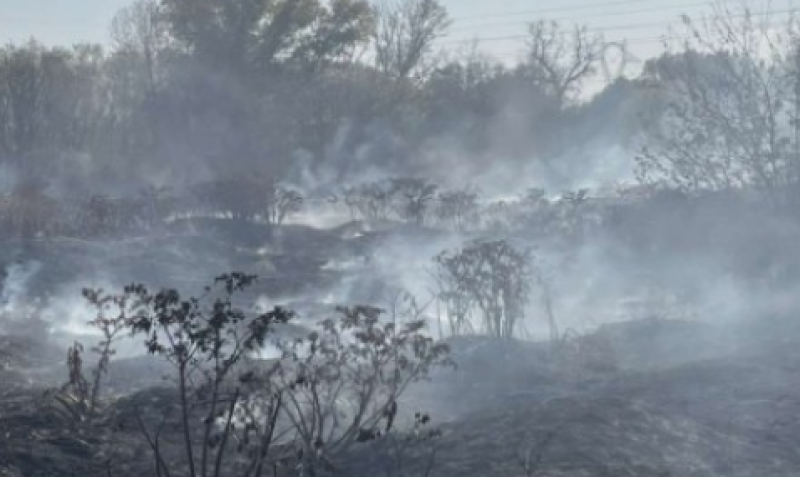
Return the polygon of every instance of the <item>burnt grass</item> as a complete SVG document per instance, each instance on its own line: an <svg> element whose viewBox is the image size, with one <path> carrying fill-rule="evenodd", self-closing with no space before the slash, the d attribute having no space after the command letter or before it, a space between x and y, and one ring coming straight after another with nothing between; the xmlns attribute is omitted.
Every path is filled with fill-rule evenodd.
<svg viewBox="0 0 800 477"><path fill-rule="evenodd" d="M515 476L777 476L796 475L800 470L800 455L797 444L800 438L800 357L797 340L787 340L785 336L797 336L797 325L789 321L770 322L776 333L751 340L753 328L765 323L739 324L735 332L717 328L713 334L704 326L689 322L669 323L635 322L607 327L597 332L617 338L644 326L651 328L649 338L666 348L689 329L708 347L716 346L714 340L736 341L729 355L698 359L686 354L684 362L658 367L636 367L637 346L627 341L614 341L614 346L630 363L614 372L597 374L587 370L579 377L566 377L534 359L542 353L532 345L527 353L518 351L511 361L529 358L527 364L502 367L504 372L481 370L480 360L497 360L499 353L490 344L480 356L464 357L469 364L452 381L438 386L436 406L449 421L442 425L443 437L406 455L408 475L425 475L432 447L436 449L435 462L429 475L448 476L470 475ZM348 475L369 476L387 463L384 454L365 449ZM784 338L775 339L780 329Z"/></svg>
<svg viewBox="0 0 800 477"><path fill-rule="evenodd" d="M484 337L467 337L450 340L458 369L437 371L430 381L410 390L400 408L405 420L417 410L428 412L441 436L426 441L412 440L399 452L386 438L356 445L351 453L335 458L333 475L360 477L384 476L693 477L781 477L800 474L800 327L794 319L774 318L725 325L673 320L643 320L602 326L593 334L613 351L613 366L599 366L592 359L566 364L551 360L547 344L518 341L500 343ZM167 462L181 462L180 427L176 419L176 391L166 376L171 370L153 357L123 358L112 361L99 417L91 423L77 423L58 409L45 391L62 384L66 378L65 342L8 329L0 335L0 477L98 476L155 476L151 452L137 425L137 411L147 426L156 426L165 415L161 446ZM201 235L189 224L177 224L165 236L146 238L149 256L134 239L113 244L70 241L31 244L28 251L49 269L32 285L45 291L101 265L116 268L134 281L158 268L166 279L179 282L186 270L218 267L235 269L237 265L266 277L257 293L278 295L335 285L345 272L323 269L330 257L360 257L376 246L374 238L348 239L344 230L319 231L302 227L287 227L279 233L263 229L233 232L204 223ZM188 260L200 250L206 250L207 263ZM281 278L282 270L292 269L296 275ZM280 475L297 475L284 468Z"/></svg>
<svg viewBox="0 0 800 477"><path fill-rule="evenodd" d="M773 334L737 347L735 354L644 368L628 365L613 371L580 370L568 376L546 362L540 345L525 343L510 345L481 338L453 341L454 353L461 364L457 370L438 372L433 381L409 392L404 409L428 409L442 436L422 443L413 441L398 458L381 440L358 445L353 452L335 462L336 475L527 476L794 476L800 468L800 392L800 356L796 342L778 341ZM121 375L96 422L80 426L49 405L44 390L57 376L42 374L43 356L60 354L43 343L15 346L16 338L4 336L3 345L2 391L0 395L0 476L35 476L154 475L149 449L138 431L134 411L138 409L147 425L155 426L162 415L175 416L176 393L166 380L159 382L157 364L125 359L113 364L111 373ZM167 419L163 436L163 449L169 460L180 461L180 428L176 420ZM649 324L656 329L650 339L668 341L676 337L662 326ZM617 337L640 322L597 331ZM638 351L622 340L613 344L621 355ZM797 331L790 322L775 322L787 336ZM498 359L509 361L496 372ZM685 329L696 325L687 322L680 325Z"/></svg>

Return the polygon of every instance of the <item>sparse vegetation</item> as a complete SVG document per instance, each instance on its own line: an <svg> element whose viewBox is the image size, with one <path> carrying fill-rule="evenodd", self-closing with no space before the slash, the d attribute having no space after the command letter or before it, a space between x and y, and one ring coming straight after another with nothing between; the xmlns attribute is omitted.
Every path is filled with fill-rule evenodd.
<svg viewBox="0 0 800 477"><path fill-rule="evenodd" d="M78 423L85 423L97 417L98 408L101 404L102 381L108 373L112 358L116 353L115 344L123 338L123 334L129 331L132 318L130 297L106 295L102 290L92 289L84 289L83 296L96 312L95 318L86 323L101 333L102 339L89 349L97 356L97 361L89 379L84 375L84 345L76 341L68 350L67 355L68 380L58 391L52 392L53 399Z"/></svg>
<svg viewBox="0 0 800 477"><path fill-rule="evenodd" d="M479 222L479 195L477 191L469 188L456 190L439 192L438 197L436 215L442 223L453 227L460 232L475 227Z"/></svg>
<svg viewBox="0 0 800 477"><path fill-rule="evenodd" d="M391 209L392 193L387 183L383 182L370 182L346 188L344 192L344 201L348 208L353 219L360 218L363 220L386 220Z"/></svg>
<svg viewBox="0 0 800 477"><path fill-rule="evenodd" d="M466 310L471 304L479 310L483 333L502 339L512 339L524 315L526 306L529 302L533 269L533 256L530 251L519 251L505 240L480 242L468 245L464 249L453 252L443 252L433 260L440 269L441 282L445 288L442 292L455 313L453 328L459 330L468 314Z"/></svg>
<svg viewBox="0 0 800 477"><path fill-rule="evenodd" d="M110 45L46 46L35 40L0 48L0 415L0 477L77 475L89 477L278 477L669 476L782 477L799 473L797 344L800 273L800 120L800 51L795 10L756 12L720 4L705 20L683 18L684 37L671 35L661 56L646 59L635 78L627 68L641 42L605 41L628 28L571 26L534 17L518 40L519 55L492 56L477 42L459 47L466 25L438 0L137 0L112 19ZM203 289L197 285L220 270L246 270L219 276Z"/></svg>
<svg viewBox="0 0 800 477"><path fill-rule="evenodd" d="M410 384L426 378L433 368L449 364L448 348L422 333L426 323L420 320L403 323L382 318L383 311L373 307L358 306L338 309L339 317L326 320L303 341L281 344L283 363L276 374L281 387L288 390L285 395L285 411L297 443L305 459L304 467L317 467L334 461L358 442L369 441L391 434L401 398Z"/></svg>
<svg viewBox="0 0 800 477"><path fill-rule="evenodd" d="M431 202L435 199L437 186L421 179L411 178L397 178L391 180L391 194L396 204L396 211L399 216L407 221L419 226L424 224L429 214Z"/></svg>
<svg viewBox="0 0 800 477"><path fill-rule="evenodd" d="M682 191L754 189L758 191L776 207L785 207L797 182L797 140L798 96L797 45L792 32L796 27L796 19L793 15L781 26L767 22L757 12L720 5L710 17L699 20L684 16L683 21L688 41L676 50L649 65L644 75L661 91L661 100L666 106L666 114L657 118L646 132L648 141L637 161L640 181L652 183L664 182Z"/></svg>
<svg viewBox="0 0 800 477"><path fill-rule="evenodd" d="M177 383L186 465L191 476L220 476L231 430L232 414L241 396L241 389L226 389L232 370L246 355L263 347L274 325L288 322L292 313L279 307L264 313L256 313L236 307L234 296L251 286L256 277L239 273L216 277L214 285L206 288L204 296L184 298L174 289L151 293L141 285L126 286L121 299L134 301L137 306L136 314L128 326L134 334L145 335L147 352L163 357L174 366ZM228 416L219 436L212 444L212 432L217 424L216 419L218 415ZM202 409L201 441L196 441L197 426L192 418L197 408ZM155 464L157 469L163 467L161 455L156 451Z"/></svg>
<svg viewBox="0 0 800 477"><path fill-rule="evenodd" d="M147 351L166 360L173 366L183 451L183 464L168 462L160 443L163 423L156 429L148 429L136 410L138 426L153 452L153 467L158 475L173 475L184 470L191 476L258 475L280 464L296 466L300 475L328 468L358 443L393 437L393 426L398 413L399 400L410 384L427 378L432 369L451 364L448 347L424 334L425 323L413 316L401 323L395 314L391 320L382 319L383 310L366 306L342 307L303 339L272 341L281 353L278 360L258 365L257 355L277 326L289 323L294 313L278 307L266 313L244 310L234 299L254 283L256 276L234 273L218 277L199 297L182 298L175 289L151 293L143 285L128 285L120 295L108 295L99 290L85 290L86 299L98 310L98 317L89 324L102 331L104 338L93 350L101 356L90 382L83 374L83 346L76 342L68 352L69 383L54 397L79 422L97 416L102 376L108 372L114 344L123 330L145 337ZM106 315L112 308L118 313L111 318Z"/></svg>

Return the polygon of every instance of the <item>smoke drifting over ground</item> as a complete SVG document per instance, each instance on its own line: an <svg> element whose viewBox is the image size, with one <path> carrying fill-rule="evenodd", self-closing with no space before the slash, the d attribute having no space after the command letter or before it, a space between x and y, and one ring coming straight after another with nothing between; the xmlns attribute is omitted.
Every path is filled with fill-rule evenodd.
<svg viewBox="0 0 800 477"><path fill-rule="evenodd" d="M580 93L600 67L603 42L590 31L537 21L530 26L526 55L515 65L500 65L476 53L439 56L436 47L450 25L446 11L436 0L409 0L390 5L358 1L202 1L141 1L115 20L113 47L50 48L34 43L4 47L0 61L0 383L0 448L0 476L131 475L252 476L267 471L286 477L316 475L479 476L490 475L782 476L798 474L797 389L800 296L799 137L787 127L800 113L786 101L800 83L792 61L795 46L777 39L755 45L730 38L767 38L776 31L722 8L707 30L688 22L694 41L648 62L639 78L618 78L592 98Z"/></svg>

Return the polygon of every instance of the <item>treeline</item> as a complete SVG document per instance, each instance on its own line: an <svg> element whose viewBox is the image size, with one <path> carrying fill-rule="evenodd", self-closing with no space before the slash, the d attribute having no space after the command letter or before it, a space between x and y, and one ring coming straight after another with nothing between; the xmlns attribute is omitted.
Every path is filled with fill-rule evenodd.
<svg viewBox="0 0 800 477"><path fill-rule="evenodd" d="M146 186L190 186L199 182L263 175L304 185L341 185L369 178L421 176L440 181L449 175L456 184L477 171L500 168L534 174L557 169L564 182L550 188L582 187L581 180L603 171L608 147L621 146L618 158L630 178L687 192L752 189L775 206L792 205L800 172L797 48L793 35L796 16L767 29L753 12L722 9L702 22L686 21L686 40L671 44L662 57L648 61L637 80L617 80L589 101L582 92L603 64L604 40L589 29L539 21L530 24L516 65L501 64L482 55L476 46L460 48L444 42L452 22L445 8L436 0L373 3L366 0L271 0L263 2L215 0L141 0L117 13L110 27L111 46L45 47L34 40L0 50L0 161L4 185L42 177L49 193L62 198L88 186L132 194ZM543 177L524 177L519 183L543 185Z"/></svg>
<svg viewBox="0 0 800 477"><path fill-rule="evenodd" d="M144 184L161 186L258 173L281 177L326 171L332 181L358 176L368 167L408 176L432 138L451 137L457 148L476 154L501 148L507 157L523 161L573 141L565 129L580 124L576 118L592 116L591 106L577 104L583 81L593 74L601 53L601 41L584 29L569 30L544 22L531 25L528 52L517 66L502 66L468 47L444 53L437 41L446 35L451 21L445 8L435 0L414 0L378 5L362 0L272 0L264 2L216 0L141 0L119 12L111 24L111 46L46 47L35 41L7 46L0 51L0 160L16 176L49 178L58 195L90 183L135 190ZM588 126L582 134L593 134Z"/></svg>
<svg viewBox="0 0 800 477"><path fill-rule="evenodd" d="M81 195L57 198L46 193L38 182L21 182L0 198L0 237L12 237L23 238L65 236L89 238L109 237L124 234L147 235L163 230L163 226L177 219L205 217L228 219L279 225L303 206L304 198L297 190L279 184L270 178L256 176L247 178L203 181L186 188L146 187L133 194L124 195L92 194L88 192Z"/></svg>
<svg viewBox="0 0 800 477"><path fill-rule="evenodd" d="M476 186L447 187L421 177L399 176L381 180L356 182L331 189L326 196L312 195L267 176L252 175L201 181L185 187L143 187L131 193L106 194L90 191L75 191L73 195L58 197L45 190L41 181L21 181L0 198L0 237L10 238L55 237L59 236L93 238L127 235L145 236L158 233L171 223L184 219L208 218L279 226L303 210L313 213L331 210L354 221L402 224L463 232L510 232L524 230L541 237L559 237L567 242L580 241L590 229L604 222L620 207L628 209L634 203L658 198L659 190L651 188L622 188L596 192L593 197L586 188L549 196L543 188L529 188L524 194L498 199L484 193Z"/></svg>

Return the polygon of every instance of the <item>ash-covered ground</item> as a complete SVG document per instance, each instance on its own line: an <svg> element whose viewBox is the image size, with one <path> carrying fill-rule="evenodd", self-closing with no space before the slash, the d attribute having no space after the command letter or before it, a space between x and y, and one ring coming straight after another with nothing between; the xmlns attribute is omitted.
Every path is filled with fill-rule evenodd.
<svg viewBox="0 0 800 477"><path fill-rule="evenodd" d="M735 327L706 326L691 322L642 321L604 327L596 333L618 354L616 366L598 367L596 362L579 360L566 366L549 361L544 344L517 342L510 344L480 337L453 339L453 354L460 368L436 373L432 382L412 388L400 404L405 409L427 409L443 434L430 444L410 446L403 458L403 475L477 476L481 475L636 476L787 476L800 469L800 453L797 449L800 376L796 322L772 321L766 333L762 322L743 323ZM100 421L85 430L49 407L43 388L61 383L64 350L43 342L33 343L14 336L3 336L1 423L4 434L0 454L3 476L103 475L112 467L114 475L149 475L153 472L148 450L131 416L135 402L139 411L176 398L169 381L160 378L170 370L152 358L121 359L112 364L108 386L109 396ZM335 475L380 475L397 472L394 460L386 458L380 441L365 443L337 462ZM179 456L179 427L165 430L164 447ZM696 349L678 359L657 350ZM725 352L703 353L704 348L720 349L720 341L726 345ZM432 445L436 456L429 471Z"/></svg>
<svg viewBox="0 0 800 477"><path fill-rule="evenodd" d="M580 286L566 264L550 282L561 289L552 296L562 333L557 344L546 339L544 318L537 300L528 309L524 330L516 338L495 339L476 329L452 337L430 303L424 312L430 334L449 344L456 369L434 369L429 381L412 385L399 402L400 429L418 412L427 412L440 435L397 447L385 437L361 443L334 457L326 473L351 476L393 475L468 476L787 476L800 471L798 416L800 409L800 325L787 306L764 308L765 295L753 296L758 305L749 310L729 305L716 316L697 316L719 303L702 293L684 294L684 303L637 298L604 295L624 289L640 293L635 274L595 281L587 264L599 265L598 254L580 251L569 253L589 285ZM305 336L318 318L338 304L363 303L387 307L399 288L411 289L430 272L428 264L437 251L469 238L467 233L386 223L379 226L356 222L324 229L304 225L268 226L224 220L204 219L173 223L159 233L135 238L92 240L56 238L14 243L17 253L6 258L6 308L0 340L0 476L155 475L152 452L139 427L138 418L155 427L162 415L161 452L166 460L182 461L181 429L174 410L177 398L172 367L158 357L146 355L141 339L121 340L102 385L102 406L91 422L78 422L54 401L53 392L68 381L67 348L77 339L89 347L100 338L85 324L92 314L81 302L80 286L118 287L130 281L195 291L208 281L212 270L243 270L261 277L244 298L250 301L285 305L299 312L298 322L279 331L286 336ZM714 295L721 287L698 280L690 284ZM564 252L545 243L537 252L547 258ZM672 284L673 268L665 265L657 271ZM618 251L609 257L625 270L625 255ZM280 468L280 475L301 475L295 467ZM90 352L85 354L87 373L96 357ZM524 241L524 230L514 237Z"/></svg>
<svg viewBox="0 0 800 477"><path fill-rule="evenodd" d="M763 2L672 2L645 12L636 2L599 0L561 8L562 0L520 11L521 1L405 0L110 0L61 2L68 6L18 13L23 1L0 0L0 21L13 18L12 35L25 40L0 46L0 477L323 477L555 477L777 477L800 475L798 422L800 342L800 12ZM84 42L97 22L107 22L108 36ZM76 38L59 37L62 23L74 23ZM602 23L635 14L635 23ZM472 33L493 31L484 46Z"/></svg>

